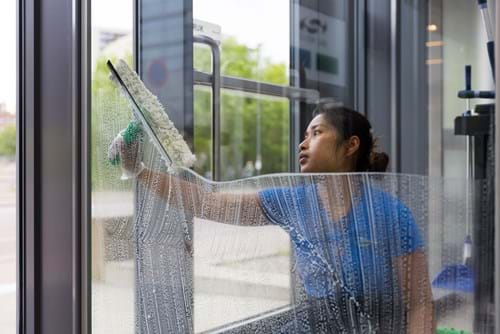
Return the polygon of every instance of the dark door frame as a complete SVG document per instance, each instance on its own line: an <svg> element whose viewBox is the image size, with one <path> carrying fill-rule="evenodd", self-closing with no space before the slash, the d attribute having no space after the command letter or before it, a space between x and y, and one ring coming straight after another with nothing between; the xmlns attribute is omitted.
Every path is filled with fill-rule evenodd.
<svg viewBox="0 0 500 334"><path fill-rule="evenodd" d="M17 71L18 78L17 89L17 167L17 189L18 283L17 311L18 333L85 333L89 331L88 323L89 307L88 296L89 274L88 222L90 209L89 192L89 115L89 65L90 57L89 36L90 0L65 0L53 1L19 0L18 4Z"/></svg>

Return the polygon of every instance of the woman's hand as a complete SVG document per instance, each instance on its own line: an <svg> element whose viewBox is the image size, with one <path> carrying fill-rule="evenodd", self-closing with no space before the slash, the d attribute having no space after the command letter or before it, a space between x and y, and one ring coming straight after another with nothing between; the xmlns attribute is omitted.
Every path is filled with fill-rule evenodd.
<svg viewBox="0 0 500 334"><path fill-rule="evenodd" d="M122 130L112 142L109 147L108 152L108 160L114 165L122 164L121 165L123 173L122 179L125 179L137 177L145 168L145 167L141 159L142 154L141 154L143 134L138 122L133 121L129 123L126 129Z"/></svg>

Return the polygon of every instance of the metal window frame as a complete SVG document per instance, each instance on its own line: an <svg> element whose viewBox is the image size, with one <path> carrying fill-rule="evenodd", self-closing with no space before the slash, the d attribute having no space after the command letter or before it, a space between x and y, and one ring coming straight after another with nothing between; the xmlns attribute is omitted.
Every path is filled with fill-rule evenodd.
<svg viewBox="0 0 500 334"><path fill-rule="evenodd" d="M429 139L420 135L429 131L429 116L422 112L428 105L426 86L427 82L427 74L424 61L426 36L425 31L427 11L427 0L410 0L406 1L390 0L366 0L364 17L366 22L364 29L364 70L356 76L365 82L363 95L358 94L357 98L369 119L377 136L380 149L389 153L391 172L398 172L427 175L429 170L428 163ZM358 48L358 52L362 52L363 48ZM419 91L418 97L414 92Z"/></svg>
<svg viewBox="0 0 500 334"><path fill-rule="evenodd" d="M429 126L428 145L429 152L428 159L428 174L432 177L441 177L443 174L443 153L443 117L442 113L443 105L443 69L442 65L429 65L427 73L429 82L427 94L429 99L429 113L428 122ZM443 5L442 0L433 0L429 2L428 17L430 21L438 26L442 26L443 16ZM427 58L431 59L433 58L442 59L443 53L442 48L428 48ZM429 34L429 39L436 40L442 40L442 32L438 30Z"/></svg>
<svg viewBox="0 0 500 334"><path fill-rule="evenodd" d="M399 129L400 125L400 112L399 108L400 104L400 90L401 84L399 75L401 70L400 63L400 37L401 33L400 28L401 5L398 0L391 0L389 5L390 29L390 79L389 77L390 91L389 96L390 100L389 104L390 116L390 157L391 155L390 163L393 171L401 171L400 150L401 138Z"/></svg>
<svg viewBox="0 0 500 334"><path fill-rule="evenodd" d="M500 114L497 109L495 116L495 127L496 131L495 140L495 205L495 263L495 310L495 326L496 330L500 329L500 288L498 283L500 282L500 205L500 137L498 134L498 129L500 129ZM495 58L499 60L500 52L499 40L500 32L500 7L497 2L495 9L496 24L495 45ZM496 66L495 78L500 78L500 70L499 66ZM496 85L496 96L500 96L500 85Z"/></svg>
<svg viewBox="0 0 500 334"><path fill-rule="evenodd" d="M89 244L90 190L89 164L90 158L89 131L90 119L89 108L90 12L90 0L53 1L19 0L17 12L17 53L17 167L17 282L18 286L17 305L17 333L87 333L90 328L89 323L90 305L89 301L90 267Z"/></svg>
<svg viewBox="0 0 500 334"><path fill-rule="evenodd" d="M366 17L366 0L357 0L354 5L354 37L355 41L354 46L355 51L354 58L355 56L354 67L354 108L362 114L366 114L366 58L365 54L366 50L366 33L365 29Z"/></svg>

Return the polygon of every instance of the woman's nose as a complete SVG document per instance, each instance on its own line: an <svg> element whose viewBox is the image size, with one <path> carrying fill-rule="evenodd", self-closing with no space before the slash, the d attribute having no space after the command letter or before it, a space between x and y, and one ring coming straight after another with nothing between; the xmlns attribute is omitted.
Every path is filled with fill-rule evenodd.
<svg viewBox="0 0 500 334"><path fill-rule="evenodd" d="M304 150L307 149L307 141L305 138L299 145L299 152Z"/></svg>

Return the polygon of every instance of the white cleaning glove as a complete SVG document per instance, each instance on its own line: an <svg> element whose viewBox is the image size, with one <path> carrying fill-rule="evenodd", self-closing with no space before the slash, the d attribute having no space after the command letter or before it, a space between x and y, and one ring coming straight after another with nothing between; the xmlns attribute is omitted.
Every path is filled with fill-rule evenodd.
<svg viewBox="0 0 500 334"><path fill-rule="evenodd" d="M108 149L108 158L111 164L116 165L120 164L122 169L122 175L121 179L124 180L137 177L145 168L145 166L141 159L143 134L139 123L135 121L131 121L126 129L122 130L113 140Z"/></svg>

